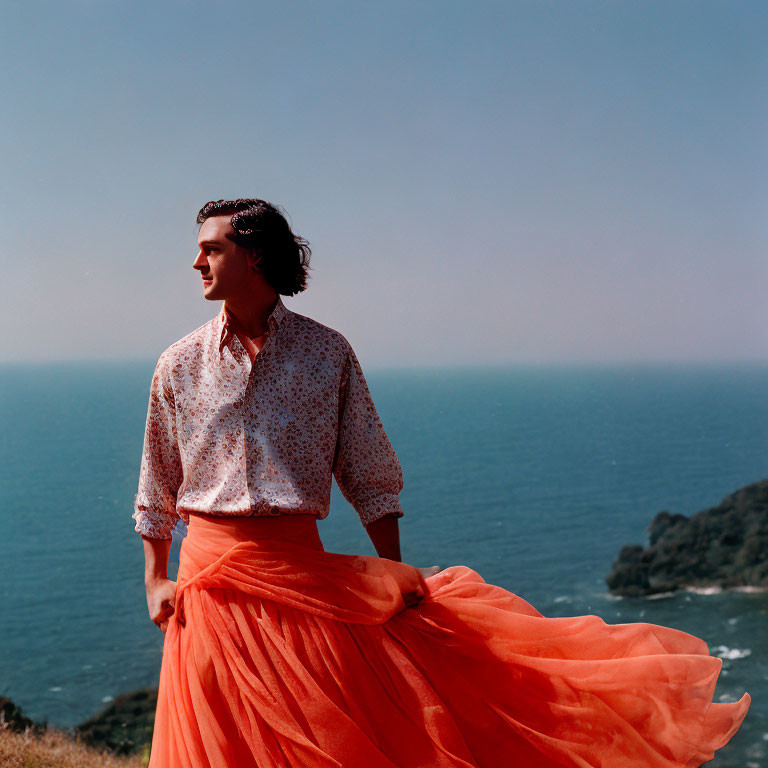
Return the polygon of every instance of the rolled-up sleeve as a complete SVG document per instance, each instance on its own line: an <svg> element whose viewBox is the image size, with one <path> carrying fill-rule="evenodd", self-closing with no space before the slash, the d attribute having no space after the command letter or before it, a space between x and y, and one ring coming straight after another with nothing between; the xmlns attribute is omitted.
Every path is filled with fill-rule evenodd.
<svg viewBox="0 0 768 768"><path fill-rule="evenodd" d="M134 501L134 511L132 517L136 522L134 531L151 538L170 539L178 517L176 506L177 495L183 478L182 467L177 437L175 403L169 373L168 359L163 354L156 365L151 385L138 488Z"/></svg>
<svg viewBox="0 0 768 768"><path fill-rule="evenodd" d="M404 516L398 496L404 486L401 466L393 447L386 434L373 402L361 367L353 350L349 346L343 367L339 397L339 426L333 472L340 490L346 499L355 508L364 526L385 515Z"/></svg>

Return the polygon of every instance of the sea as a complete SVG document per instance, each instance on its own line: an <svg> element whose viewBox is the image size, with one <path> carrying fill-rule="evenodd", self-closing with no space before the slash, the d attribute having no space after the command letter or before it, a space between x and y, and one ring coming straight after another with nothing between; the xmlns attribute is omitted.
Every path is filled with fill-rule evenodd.
<svg viewBox="0 0 768 768"><path fill-rule="evenodd" d="M403 468L401 539L403 560L417 566L466 564L490 582L520 595L548 617L595 614L610 623L647 622L674 627L703 638L724 663L714 700L732 701L749 691L753 705L740 731L710 764L718 768L768 768L768 593L743 591L683 591L651 598L618 598L610 594L604 581L623 544L646 544L648 522L661 510L689 515L716 504L739 487L768 478L768 364L722 365L547 365L366 370L369 389ZM142 543L132 521L153 360L9 365L0 366L2 525L0 568L0 696L9 696L31 718L68 728L87 719L120 694L158 683L164 635L149 620L144 592ZM326 550L375 555L363 526L334 483L330 516L318 525ZM181 530L172 548L170 574L175 577Z"/></svg>

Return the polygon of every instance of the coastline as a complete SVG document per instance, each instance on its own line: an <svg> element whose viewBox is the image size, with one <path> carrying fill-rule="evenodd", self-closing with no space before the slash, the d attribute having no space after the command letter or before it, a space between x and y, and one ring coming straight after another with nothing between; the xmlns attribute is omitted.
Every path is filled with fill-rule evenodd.
<svg viewBox="0 0 768 768"><path fill-rule="evenodd" d="M648 546L629 545L622 548L605 582L612 593L626 597L638 597L672 593L682 590L703 594L718 594L725 590L753 593L768 591L768 480L762 480L742 487L725 497L719 504L702 510L689 517L664 511L658 513L647 527Z"/></svg>

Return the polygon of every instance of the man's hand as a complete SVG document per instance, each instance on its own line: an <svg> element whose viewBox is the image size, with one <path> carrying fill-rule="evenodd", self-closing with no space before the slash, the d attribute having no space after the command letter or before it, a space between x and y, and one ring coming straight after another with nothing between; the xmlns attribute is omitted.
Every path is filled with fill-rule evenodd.
<svg viewBox="0 0 768 768"><path fill-rule="evenodd" d="M158 578L146 582L146 589L147 601L150 619L165 633L168 621L175 611L175 597L177 582L168 579Z"/></svg>
<svg viewBox="0 0 768 768"><path fill-rule="evenodd" d="M404 593L402 596L406 606L411 606L419 603L424 597L423 589L420 585L415 591ZM439 566L435 565L430 567L414 567L425 579L441 570Z"/></svg>

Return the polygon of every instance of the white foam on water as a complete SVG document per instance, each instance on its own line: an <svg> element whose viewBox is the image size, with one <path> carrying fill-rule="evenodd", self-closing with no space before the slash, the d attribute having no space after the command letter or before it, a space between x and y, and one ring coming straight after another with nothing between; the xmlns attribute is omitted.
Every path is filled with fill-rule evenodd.
<svg viewBox="0 0 768 768"><path fill-rule="evenodd" d="M751 649L728 648L727 646L721 645L712 649L712 654L723 659L732 660L745 658L752 653Z"/></svg>
<svg viewBox="0 0 768 768"><path fill-rule="evenodd" d="M719 586L715 585L716 586L700 587L691 586L685 588L686 590L697 594L706 595L710 595L719 594L723 592L723 588Z"/></svg>

